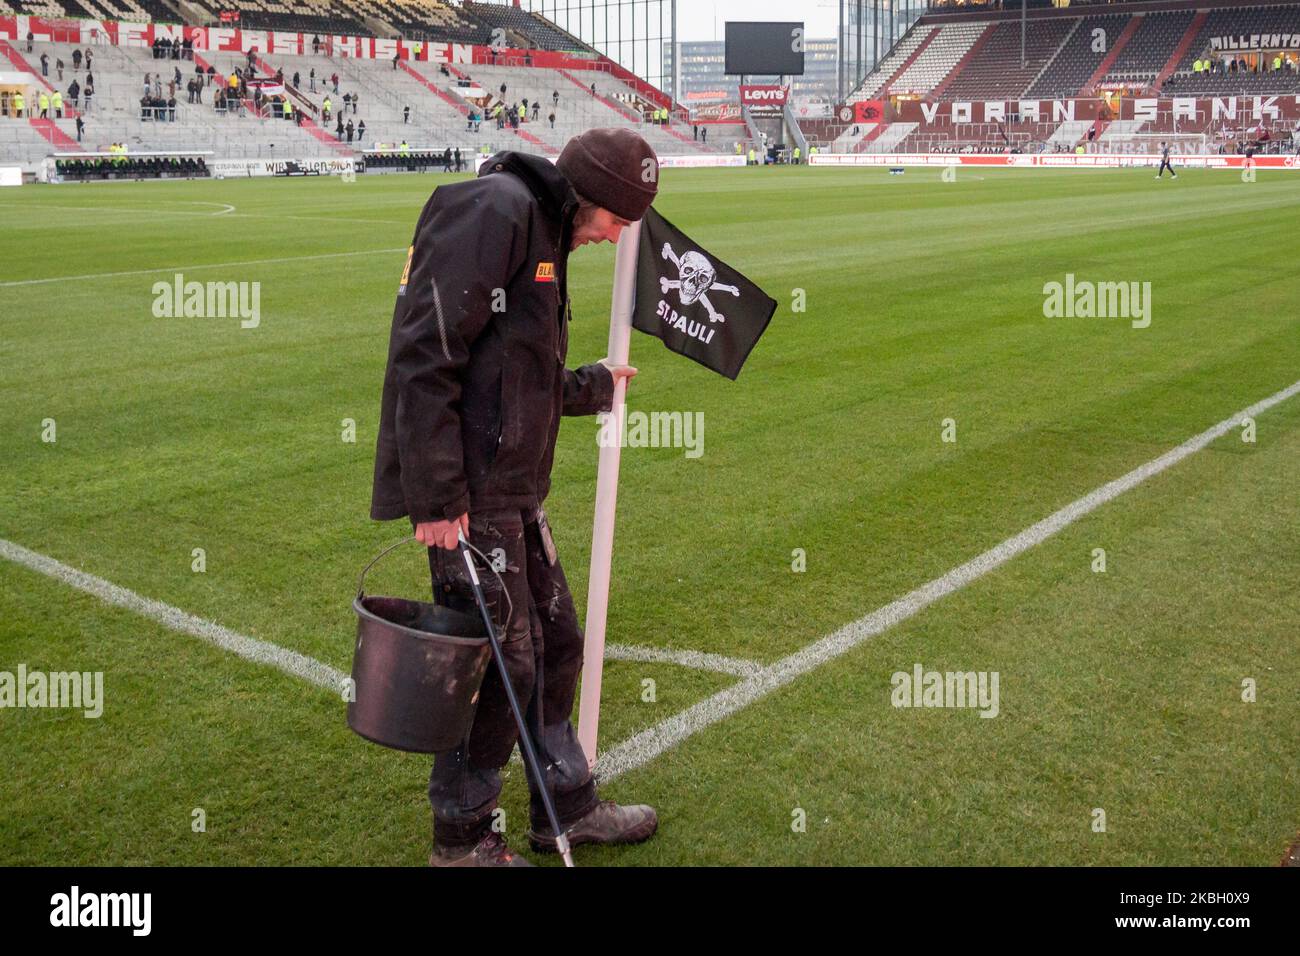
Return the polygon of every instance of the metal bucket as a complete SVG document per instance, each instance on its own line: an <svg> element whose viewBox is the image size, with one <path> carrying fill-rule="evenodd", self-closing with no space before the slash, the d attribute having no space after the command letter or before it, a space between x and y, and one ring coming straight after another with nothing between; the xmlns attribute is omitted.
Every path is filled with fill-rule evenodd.
<svg viewBox="0 0 1300 956"><path fill-rule="evenodd" d="M482 682L491 654L483 620L475 610L474 595L452 594L451 607L391 597L369 596L364 593L364 576L379 559L411 537L385 549L363 570L353 605L357 618L357 638L352 667L354 698L347 707L348 726L365 739L397 750L430 753L451 749L464 740L472 722Z"/></svg>

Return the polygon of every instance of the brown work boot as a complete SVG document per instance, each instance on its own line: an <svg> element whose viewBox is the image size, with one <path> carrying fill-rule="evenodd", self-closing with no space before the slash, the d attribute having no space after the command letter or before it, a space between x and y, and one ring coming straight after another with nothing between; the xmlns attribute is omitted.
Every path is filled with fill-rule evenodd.
<svg viewBox="0 0 1300 956"><path fill-rule="evenodd" d="M571 846L589 843L608 845L633 844L647 840L656 832L658 823L656 811L648 805L621 806L611 801L601 801L595 808L565 829ZM554 833L549 826L531 827L528 834L531 847L538 852L557 852Z"/></svg>
<svg viewBox="0 0 1300 956"><path fill-rule="evenodd" d="M529 861L510 850L499 833L491 832L476 845L455 847L436 846L430 857L429 865L433 867L528 867L533 866Z"/></svg>

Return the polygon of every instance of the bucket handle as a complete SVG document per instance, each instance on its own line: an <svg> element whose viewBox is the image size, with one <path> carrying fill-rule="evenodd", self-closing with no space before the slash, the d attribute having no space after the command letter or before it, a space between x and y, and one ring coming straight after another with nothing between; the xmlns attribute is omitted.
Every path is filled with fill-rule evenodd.
<svg viewBox="0 0 1300 956"><path fill-rule="evenodd" d="M417 537L413 534L402 538L385 548L368 563L359 576L357 592L357 599L364 597L364 581L366 576L376 563L388 554L402 545L414 541L418 541ZM490 559L476 547L465 540L462 535L461 541L470 551L482 558L487 567L496 578L507 603L508 616L513 616L513 602L502 578Z"/></svg>
<svg viewBox="0 0 1300 956"><path fill-rule="evenodd" d="M364 581L367 574L375 564L389 553L404 544L418 540L413 534L404 537L385 548L368 563L361 573L358 582L357 597L360 598L364 596Z"/></svg>

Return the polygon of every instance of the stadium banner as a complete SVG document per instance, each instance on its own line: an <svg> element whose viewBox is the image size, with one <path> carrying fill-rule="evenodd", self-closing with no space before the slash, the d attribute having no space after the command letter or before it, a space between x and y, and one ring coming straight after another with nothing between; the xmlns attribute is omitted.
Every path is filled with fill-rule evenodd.
<svg viewBox="0 0 1300 956"><path fill-rule="evenodd" d="M881 100L866 100L855 102L852 107L852 122L859 124L881 122L885 114L885 102Z"/></svg>
<svg viewBox="0 0 1300 956"><path fill-rule="evenodd" d="M1163 114L1172 116L1174 120L1203 124L1224 117L1231 119L1246 115L1255 119L1300 120L1300 97L1275 95L1230 95L1217 97L1111 97L1110 103L1102 97L1043 100L950 101L946 102L904 101L897 105L894 121L917 123L920 127L984 123L1031 123L1054 124L1070 121L1092 121L1099 118L1154 122Z"/></svg>
<svg viewBox="0 0 1300 956"><path fill-rule="evenodd" d="M777 85L764 85L742 84L740 88L741 104L749 108L752 115L764 116L777 115L781 113L789 98L788 88Z"/></svg>
<svg viewBox="0 0 1300 956"><path fill-rule="evenodd" d="M358 172L363 166L351 157L329 158L277 159L216 159L208 161L207 166L212 178L235 178L320 175L340 175Z"/></svg>
<svg viewBox="0 0 1300 956"><path fill-rule="evenodd" d="M1076 154L1064 153L1026 154L996 154L916 153L898 154L846 153L819 153L808 157L809 166L921 167L947 167L1078 168L1152 167L1158 162L1158 154ZM1246 166L1247 157L1240 155L1191 154L1174 156L1175 165L1179 167L1221 169L1240 169ZM1252 161L1260 169L1300 169L1300 157L1292 155L1256 155Z"/></svg>
<svg viewBox="0 0 1300 956"><path fill-rule="evenodd" d="M745 166L745 157L741 155L723 154L712 155L708 154L691 154L687 155L662 155L658 157L660 168L693 168Z"/></svg>

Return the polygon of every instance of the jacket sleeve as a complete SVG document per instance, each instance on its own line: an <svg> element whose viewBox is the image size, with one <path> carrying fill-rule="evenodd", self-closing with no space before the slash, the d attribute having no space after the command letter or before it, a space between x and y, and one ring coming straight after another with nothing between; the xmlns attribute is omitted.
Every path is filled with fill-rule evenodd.
<svg viewBox="0 0 1300 956"><path fill-rule="evenodd" d="M530 204L499 193L489 197L478 191L465 198L454 190L438 190L430 200L417 227L404 294L400 293L390 346L390 363L397 392L395 426L402 488L409 515L415 523L444 519L453 520L469 510L468 485L465 474L460 413L461 377L473 345L491 319L493 302L524 263L528 246Z"/></svg>
<svg viewBox="0 0 1300 956"><path fill-rule="evenodd" d="M607 367L598 362L575 370L564 369L564 388L562 414L568 416L590 415L611 410L614 390L613 375Z"/></svg>

